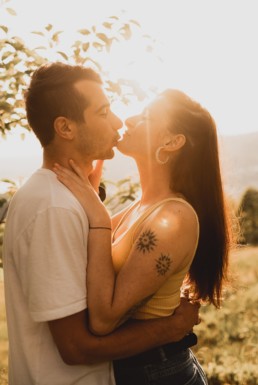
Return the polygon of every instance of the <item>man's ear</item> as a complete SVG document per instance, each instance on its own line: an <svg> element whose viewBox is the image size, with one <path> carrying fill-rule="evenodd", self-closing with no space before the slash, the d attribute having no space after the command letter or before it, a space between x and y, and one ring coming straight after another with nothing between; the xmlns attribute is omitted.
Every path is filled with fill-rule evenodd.
<svg viewBox="0 0 258 385"><path fill-rule="evenodd" d="M74 137L74 126L70 120L65 117L57 117L54 122L54 128L57 135L64 139L68 140L72 140Z"/></svg>

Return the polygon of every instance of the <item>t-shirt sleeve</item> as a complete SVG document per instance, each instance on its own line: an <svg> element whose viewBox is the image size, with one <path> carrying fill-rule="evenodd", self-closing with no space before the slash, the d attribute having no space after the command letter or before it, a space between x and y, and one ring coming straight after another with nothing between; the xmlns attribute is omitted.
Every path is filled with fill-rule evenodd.
<svg viewBox="0 0 258 385"><path fill-rule="evenodd" d="M48 321L65 317L83 310L87 308L86 293L87 242L87 227L83 223L81 217L72 211L62 208L50 208L38 215L27 230L27 235L30 247L28 257L24 263L26 263L26 272L22 277L22 284L25 295L27 299L30 313L34 321Z"/></svg>

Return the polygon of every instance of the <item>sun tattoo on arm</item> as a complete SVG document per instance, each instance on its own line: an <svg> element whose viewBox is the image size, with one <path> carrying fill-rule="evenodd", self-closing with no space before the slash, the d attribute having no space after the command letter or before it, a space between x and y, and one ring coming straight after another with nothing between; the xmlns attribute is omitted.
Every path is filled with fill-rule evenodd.
<svg viewBox="0 0 258 385"><path fill-rule="evenodd" d="M162 255L157 259L156 258L156 263L155 267L158 274L158 275L163 276L167 273L170 267L172 262L169 255L160 254Z"/></svg>
<svg viewBox="0 0 258 385"><path fill-rule="evenodd" d="M136 245L136 249L144 253L152 251L155 247L157 243L157 239L155 234L154 232L150 230L145 230L139 237Z"/></svg>

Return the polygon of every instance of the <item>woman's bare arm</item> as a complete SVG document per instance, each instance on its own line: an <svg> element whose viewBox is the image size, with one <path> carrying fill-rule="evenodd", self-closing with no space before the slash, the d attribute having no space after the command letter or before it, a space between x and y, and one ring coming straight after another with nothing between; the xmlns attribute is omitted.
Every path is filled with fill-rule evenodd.
<svg viewBox="0 0 258 385"><path fill-rule="evenodd" d="M168 203L152 220L147 221L134 242L131 252L119 273L115 276L111 255L111 246L110 235L106 230L90 231L88 248L89 254L88 277L88 303L90 311L90 324L95 333L104 334L112 331L132 313L155 293L169 277L191 258L196 236L193 231L195 218L189 218L188 208L179 203L174 204Z"/></svg>
<svg viewBox="0 0 258 385"><path fill-rule="evenodd" d="M92 188L82 175L79 169L75 166L78 175L73 175L71 171L61 168L58 173L59 178L79 199L89 218L90 226L88 249L88 262L87 278L88 304L90 311L90 326L97 334L106 334L111 332L123 321L129 311L157 291L168 278L172 274L179 268L182 261L189 257L196 239L196 233L193 229L196 224L196 219L190 209L181 203L169 203L153 218L147 221L135 241L131 252L117 277L114 271L111 253L111 231L110 218L104 206L99 200Z"/></svg>

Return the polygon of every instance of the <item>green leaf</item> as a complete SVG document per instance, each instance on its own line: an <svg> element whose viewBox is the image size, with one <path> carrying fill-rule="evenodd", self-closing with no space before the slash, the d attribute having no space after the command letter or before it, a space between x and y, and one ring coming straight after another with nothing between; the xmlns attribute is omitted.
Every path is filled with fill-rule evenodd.
<svg viewBox="0 0 258 385"><path fill-rule="evenodd" d="M105 34L101 33L97 33L96 36L107 44L109 43L109 40Z"/></svg>
<svg viewBox="0 0 258 385"><path fill-rule="evenodd" d="M81 45L81 41L77 40L73 43L72 48L77 48Z"/></svg>
<svg viewBox="0 0 258 385"><path fill-rule="evenodd" d="M0 182L11 184L12 186L16 186L16 183L13 181L9 179L5 178L4 178L0 180L2 181Z"/></svg>
<svg viewBox="0 0 258 385"><path fill-rule="evenodd" d="M53 26L52 24L49 24L44 28L48 31L52 30Z"/></svg>
<svg viewBox="0 0 258 385"><path fill-rule="evenodd" d="M14 48L18 51L20 50L20 51L24 49L24 45L23 41L19 38L15 37L15 40L13 44L12 44Z"/></svg>
<svg viewBox="0 0 258 385"><path fill-rule="evenodd" d="M15 103L15 107L18 108L24 108L24 100L16 100Z"/></svg>
<svg viewBox="0 0 258 385"><path fill-rule="evenodd" d="M4 52L1 59L3 60L1 61L3 61L11 55L14 54L12 52L8 51L6 52Z"/></svg>
<svg viewBox="0 0 258 385"><path fill-rule="evenodd" d="M6 33L7 33L9 29L8 28L8 27L1 25L0 24L0 28Z"/></svg>
<svg viewBox="0 0 258 385"><path fill-rule="evenodd" d="M2 110L6 112L8 112L12 111L13 106L10 104L4 101L0 101L0 110Z"/></svg>
<svg viewBox="0 0 258 385"><path fill-rule="evenodd" d="M63 31L59 31L55 32L52 36L52 40L55 42L58 42L58 38L59 36Z"/></svg>
<svg viewBox="0 0 258 385"><path fill-rule="evenodd" d="M83 51L86 52L88 49L90 45L90 43L83 43L82 46Z"/></svg>
<svg viewBox="0 0 258 385"><path fill-rule="evenodd" d="M6 11L10 14L14 16L18 15L17 14L15 10L11 8L6 8Z"/></svg>
<svg viewBox="0 0 258 385"><path fill-rule="evenodd" d="M122 92L120 84L117 82L107 81L107 84L109 84L110 90L114 93L118 93L116 94L121 95Z"/></svg>
<svg viewBox="0 0 258 385"><path fill-rule="evenodd" d="M89 35L91 32L87 29L81 29L77 31L79 32L79 33L83 35Z"/></svg>
<svg viewBox="0 0 258 385"><path fill-rule="evenodd" d="M101 65L96 61L88 57L84 59L86 60L84 61L90 61L97 67L100 72L101 70Z"/></svg>
<svg viewBox="0 0 258 385"><path fill-rule="evenodd" d="M34 34L39 35L44 37L45 36L43 32L39 31L33 31L30 33Z"/></svg>
<svg viewBox="0 0 258 385"><path fill-rule="evenodd" d="M95 48L99 50L103 49L103 44L97 42L93 42L93 44L92 44Z"/></svg>
<svg viewBox="0 0 258 385"><path fill-rule="evenodd" d="M130 39L132 34L130 25L129 24L125 24L124 26L120 28L121 33L123 37L127 40Z"/></svg>
<svg viewBox="0 0 258 385"><path fill-rule="evenodd" d="M35 47L34 50L43 50L41 49L46 50L46 47L44 46L37 46L39 47Z"/></svg>
<svg viewBox="0 0 258 385"><path fill-rule="evenodd" d="M56 52L61 55L64 59L68 61L69 59L69 58L64 52L60 51Z"/></svg>
<svg viewBox="0 0 258 385"><path fill-rule="evenodd" d="M133 19L129 20L129 22L134 24L141 28L141 26L139 22Z"/></svg>
<svg viewBox="0 0 258 385"><path fill-rule="evenodd" d="M77 56L81 55L80 54L80 50L81 52L80 48L76 48L74 51L74 55Z"/></svg>
<svg viewBox="0 0 258 385"><path fill-rule="evenodd" d="M112 29L111 28L113 24L111 23L106 22L102 23L103 26L108 29Z"/></svg>

